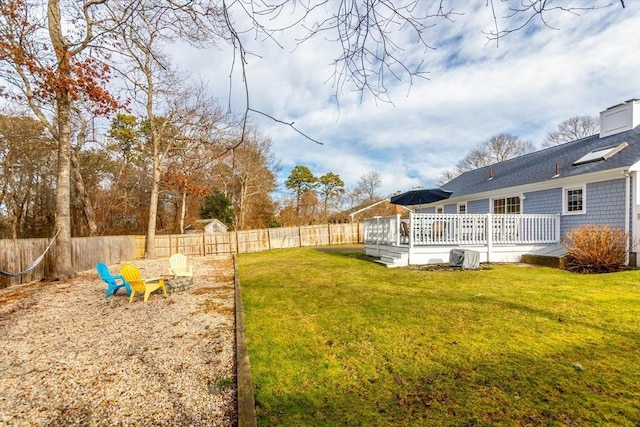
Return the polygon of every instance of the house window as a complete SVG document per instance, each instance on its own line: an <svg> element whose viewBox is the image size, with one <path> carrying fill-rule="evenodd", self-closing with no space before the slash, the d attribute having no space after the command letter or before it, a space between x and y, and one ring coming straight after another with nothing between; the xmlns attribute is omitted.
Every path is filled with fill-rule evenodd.
<svg viewBox="0 0 640 427"><path fill-rule="evenodd" d="M435 207L436 213L437 214L443 214L444 212L444 206L442 205L438 206Z"/></svg>
<svg viewBox="0 0 640 427"><path fill-rule="evenodd" d="M520 196L510 197L497 199L493 199L493 214L521 214L521 209Z"/></svg>
<svg viewBox="0 0 640 427"><path fill-rule="evenodd" d="M584 187L575 187L573 188L565 188L563 192L564 193L563 200L563 214L580 214L585 213L585 191Z"/></svg>
<svg viewBox="0 0 640 427"><path fill-rule="evenodd" d="M466 203L461 203L459 204L458 205L458 214L466 214L467 212L467 207Z"/></svg>

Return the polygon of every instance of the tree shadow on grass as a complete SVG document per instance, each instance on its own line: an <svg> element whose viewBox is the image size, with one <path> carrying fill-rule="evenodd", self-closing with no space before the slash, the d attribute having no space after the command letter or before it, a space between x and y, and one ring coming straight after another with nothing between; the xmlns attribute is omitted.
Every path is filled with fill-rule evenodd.
<svg viewBox="0 0 640 427"><path fill-rule="evenodd" d="M379 264L376 261L378 258L364 254L364 248L361 244L357 246L336 246L318 247L313 249L317 251L338 257L355 259L372 263Z"/></svg>
<svg viewBox="0 0 640 427"><path fill-rule="evenodd" d="M583 355L581 349L569 344L547 354L535 355L525 350L496 353L493 358L485 359L482 354L469 354L460 359L453 350L440 366L413 363L411 369L404 369L402 359L384 362L394 369L388 373L379 365L375 380L355 382L347 380L338 383L329 378L315 380L315 387L309 387L304 377L295 393L277 389L277 395L262 395L262 390L257 393L257 414L260 425L461 425L599 425L607 420L623 425L636 419L639 413L633 399L633 382L622 374L612 374L606 377L611 382L604 382L596 370L599 357ZM586 368L576 368L576 360L583 362ZM370 359L363 364L376 363Z"/></svg>

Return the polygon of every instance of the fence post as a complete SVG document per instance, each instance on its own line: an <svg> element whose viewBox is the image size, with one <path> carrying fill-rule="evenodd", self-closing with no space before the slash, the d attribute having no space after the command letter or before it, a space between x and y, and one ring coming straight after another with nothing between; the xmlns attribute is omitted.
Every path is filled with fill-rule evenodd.
<svg viewBox="0 0 640 427"><path fill-rule="evenodd" d="M267 228L267 245L269 250L271 250L271 243L270 228Z"/></svg>

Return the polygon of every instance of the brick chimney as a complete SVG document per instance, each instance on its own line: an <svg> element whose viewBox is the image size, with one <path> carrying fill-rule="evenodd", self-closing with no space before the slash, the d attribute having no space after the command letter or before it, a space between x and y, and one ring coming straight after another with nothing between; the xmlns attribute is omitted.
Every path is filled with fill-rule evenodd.
<svg viewBox="0 0 640 427"><path fill-rule="evenodd" d="M611 107L600 113L600 138L609 136L633 129L640 124L640 100L636 99L631 99L620 104Z"/></svg>

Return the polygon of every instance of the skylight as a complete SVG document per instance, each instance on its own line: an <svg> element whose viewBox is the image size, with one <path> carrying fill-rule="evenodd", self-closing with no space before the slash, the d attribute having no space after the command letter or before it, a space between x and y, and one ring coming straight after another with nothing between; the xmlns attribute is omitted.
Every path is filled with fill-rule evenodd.
<svg viewBox="0 0 640 427"><path fill-rule="evenodd" d="M615 146L611 146L591 151L577 160L573 162L573 166L605 160L611 157L629 145L626 141L620 144Z"/></svg>

